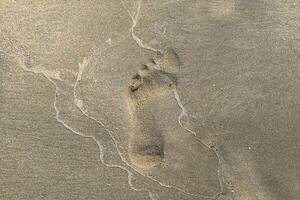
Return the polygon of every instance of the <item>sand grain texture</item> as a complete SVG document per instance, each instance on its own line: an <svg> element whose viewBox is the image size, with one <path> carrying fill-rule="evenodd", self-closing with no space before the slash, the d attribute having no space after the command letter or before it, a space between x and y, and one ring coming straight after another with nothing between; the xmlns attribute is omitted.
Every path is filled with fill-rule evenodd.
<svg viewBox="0 0 300 200"><path fill-rule="evenodd" d="M197 1L167 0L73 1L1 0L0 6L0 199L58 199L91 199L124 200L128 199L175 200L293 200L300 199L300 134L300 13L300 2L292 0L264 1L229 0Z"/></svg>

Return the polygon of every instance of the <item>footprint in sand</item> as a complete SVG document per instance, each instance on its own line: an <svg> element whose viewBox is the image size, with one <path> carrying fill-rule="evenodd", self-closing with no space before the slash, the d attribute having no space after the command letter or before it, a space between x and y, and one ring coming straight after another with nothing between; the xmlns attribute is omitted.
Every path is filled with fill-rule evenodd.
<svg viewBox="0 0 300 200"><path fill-rule="evenodd" d="M130 81L128 90L129 94L128 101L130 109L132 130L129 136L129 144L128 149L130 161L137 167L144 170L149 170L161 164L164 158L164 137L161 131L158 127L155 119L155 115L153 107L155 107L156 100L168 94L172 93L177 84L177 78L174 73L179 70L180 63L177 54L171 49L167 49L163 55L159 54L152 59L139 70L137 74L133 76L132 80Z"/></svg>
<svg viewBox="0 0 300 200"><path fill-rule="evenodd" d="M222 191L218 177L218 159L212 150L206 146L191 134L185 131L178 122L177 119L181 112L174 95L174 91L179 85L178 75L180 65L180 61L176 53L172 49L168 49L162 54L158 54L145 65L139 69L137 74L133 76L129 83L126 98L129 114L128 146L127 153L130 163L143 173L147 174L167 185L170 185L200 197L213 198Z"/></svg>

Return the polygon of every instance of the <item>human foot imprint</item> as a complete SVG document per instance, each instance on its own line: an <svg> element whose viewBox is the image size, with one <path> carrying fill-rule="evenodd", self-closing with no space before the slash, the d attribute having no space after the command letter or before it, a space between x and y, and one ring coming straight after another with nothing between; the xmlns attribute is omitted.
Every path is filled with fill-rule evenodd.
<svg viewBox="0 0 300 200"><path fill-rule="evenodd" d="M128 150L130 162L137 167L143 170L149 170L160 165L163 161L164 157L164 137L155 119L154 107L158 99L160 99L166 95L170 94L175 88L177 84L177 78L175 74L178 71L180 64L177 54L171 49L167 49L164 54L158 54L140 69L137 74L133 76L129 84L128 95L127 100L130 112L131 126L131 130L129 136Z"/></svg>

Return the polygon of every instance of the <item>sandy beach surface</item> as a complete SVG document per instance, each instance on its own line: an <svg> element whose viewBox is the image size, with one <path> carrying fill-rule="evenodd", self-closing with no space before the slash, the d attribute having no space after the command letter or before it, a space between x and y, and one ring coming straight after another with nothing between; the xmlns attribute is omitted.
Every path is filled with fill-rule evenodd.
<svg viewBox="0 0 300 200"><path fill-rule="evenodd" d="M300 0L103 0L73 1L51 0L0 0L0 200L145 200L300 200Z"/></svg>

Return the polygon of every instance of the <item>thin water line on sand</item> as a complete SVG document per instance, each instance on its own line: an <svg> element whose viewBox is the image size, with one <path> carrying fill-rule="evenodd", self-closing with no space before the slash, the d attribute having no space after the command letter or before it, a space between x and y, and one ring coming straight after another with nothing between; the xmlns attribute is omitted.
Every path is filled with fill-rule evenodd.
<svg viewBox="0 0 300 200"><path fill-rule="evenodd" d="M54 97L53 105L55 112L56 120L61 124L68 130L80 136L94 140L98 146L100 153L100 155L99 155L101 163L105 166L109 168L117 168L126 171L128 175L128 181L129 187L133 190L139 192L143 192L141 191L147 192L150 199L153 200L157 200L152 193L152 192L146 189L139 189L134 187L132 183L132 181L133 175L131 171L126 168L119 165L107 164L104 160L104 153L103 146L100 141L99 141L93 136L89 136L75 130L64 122L63 120L59 118L59 110L57 107L57 97L59 94L59 88L58 86L51 77L41 70L40 71L36 71L32 69L27 68L24 63L20 62L20 65L23 70L29 72L36 74L41 74L51 83L55 86L55 90Z"/></svg>
<svg viewBox="0 0 300 200"><path fill-rule="evenodd" d="M223 171L221 165L221 157L217 151L218 151L215 146L210 146L204 142L200 140L197 136L196 132L184 126L181 121L182 118L185 117L190 118L186 109L181 101L180 97L176 89L173 90L175 100L176 100L178 106L181 110L181 112L177 119L178 122L181 128L192 134L195 139L202 144L213 151L218 160L218 179L220 187L220 192L213 197L211 198L216 199L221 196L225 194L224 184L225 180L224 176L222 172Z"/></svg>
<svg viewBox="0 0 300 200"><path fill-rule="evenodd" d="M141 39L135 34L134 29L136 26L138 22L139 16L140 18L140 13L142 2L142 0L138 0L137 9L136 8L136 13L135 15L131 14L131 13L127 7L126 6L123 0L120 0L123 7L126 10L130 17L132 21L132 27L131 25L130 30L129 35L130 33L133 39L137 44L138 46L147 50L153 51L155 52L159 52L161 53L162 51L158 49L156 49L144 43L142 39Z"/></svg>

